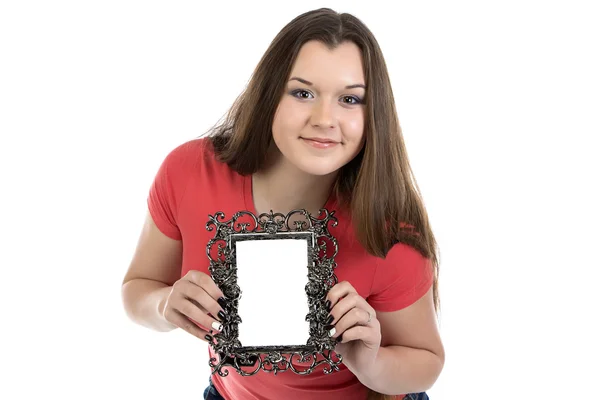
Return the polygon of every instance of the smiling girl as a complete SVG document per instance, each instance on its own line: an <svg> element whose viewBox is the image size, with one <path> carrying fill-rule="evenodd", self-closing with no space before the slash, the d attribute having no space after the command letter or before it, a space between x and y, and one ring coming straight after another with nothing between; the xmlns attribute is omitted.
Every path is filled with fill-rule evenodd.
<svg viewBox="0 0 600 400"><path fill-rule="evenodd" d="M205 228L207 216L218 210L228 215L246 209L257 214L273 211L285 214L294 209L305 209L316 216L320 208L335 209L339 224L330 230L340 244L335 273L340 281L328 292L330 335L340 341L335 350L344 357L339 371L329 375L316 372L310 375L260 373L246 377L233 373L224 378L214 374L204 394L206 399L345 399L389 398L428 399L424 391L432 387L444 365L444 350L437 327L437 245L407 157L384 57L372 33L360 20L349 14L320 9L301 14L282 29L259 62L245 91L236 100L223 123L213 128L208 137L191 140L170 151L158 171L148 197L148 216L123 284L123 302L130 317L138 323L161 332L180 328L203 340L213 340L207 329L219 332L224 317L223 294L208 275L208 260L202 244L211 238Z"/></svg>

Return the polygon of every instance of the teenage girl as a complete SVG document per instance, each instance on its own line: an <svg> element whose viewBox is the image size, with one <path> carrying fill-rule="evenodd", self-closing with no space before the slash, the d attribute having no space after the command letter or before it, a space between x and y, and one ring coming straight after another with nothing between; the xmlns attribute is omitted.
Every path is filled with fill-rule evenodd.
<svg viewBox="0 0 600 400"><path fill-rule="evenodd" d="M419 191L411 171L396 112L393 94L383 55L371 31L357 17L323 8L297 16L279 32L258 64L244 92L236 100L223 123L212 128L208 136L190 140L171 150L158 170L148 196L148 214L138 244L123 283L123 304L131 320L160 332L180 328L202 340L212 340L226 316L222 307L223 294L209 276L205 245L214 233L206 230L207 217L220 210L230 217L235 211L248 210L258 214L272 211L286 214L293 209L305 209L317 217L322 207L336 211L338 226L329 230L338 241L339 252L336 258L338 283L329 290L330 335L340 341L335 350L344 357L339 371L326 375L318 371L306 376L288 372L275 375L263 372L245 378L232 369L226 378L213 373L203 396L208 399L234 399L355 400L394 398L427 399L426 390L432 387L442 370L445 356L436 320L438 263L437 247ZM209 346L210 357L216 357Z"/></svg>

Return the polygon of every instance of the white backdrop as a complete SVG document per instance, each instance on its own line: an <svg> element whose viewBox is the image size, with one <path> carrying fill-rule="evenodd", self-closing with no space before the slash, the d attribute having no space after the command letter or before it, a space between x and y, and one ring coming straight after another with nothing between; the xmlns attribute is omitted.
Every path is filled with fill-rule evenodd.
<svg viewBox="0 0 600 400"><path fill-rule="evenodd" d="M131 323L122 309L120 286L136 244L146 210L146 193L162 159L172 148L203 133L223 115L244 86L256 64L277 32L297 14L323 6L355 14L374 32L386 57L409 155L441 250L441 331L447 354L445 370L429 393L432 399L593 398L599 371L597 278L600 265L597 257L599 213L597 139L600 133L599 16L593 1L436 1L366 2L330 1L276 2L106 1L1 1L0 6L0 263L1 345L0 399L201 398L209 373L206 344L181 331L157 333Z"/></svg>

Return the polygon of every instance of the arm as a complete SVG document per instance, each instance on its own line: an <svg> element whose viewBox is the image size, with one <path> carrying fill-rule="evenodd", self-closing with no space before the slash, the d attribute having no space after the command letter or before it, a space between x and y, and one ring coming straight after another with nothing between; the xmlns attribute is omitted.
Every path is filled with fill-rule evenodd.
<svg viewBox="0 0 600 400"><path fill-rule="evenodd" d="M172 239L163 234L157 227L148 213L132 260L123 281L122 288L122 299L125 310L129 318L140 325L159 331L169 331L177 328L163 317L163 312L166 300L170 293L173 285L181 276L182 245L181 241Z"/></svg>
<svg viewBox="0 0 600 400"><path fill-rule="evenodd" d="M386 394L412 393L425 391L431 388L441 373L445 360L445 354L439 333L433 303L433 293L431 288L423 297L413 304L401 310L393 312L377 312L377 318L380 324L382 337L381 344L374 366L365 374L357 375L358 379L366 386L373 390Z"/></svg>

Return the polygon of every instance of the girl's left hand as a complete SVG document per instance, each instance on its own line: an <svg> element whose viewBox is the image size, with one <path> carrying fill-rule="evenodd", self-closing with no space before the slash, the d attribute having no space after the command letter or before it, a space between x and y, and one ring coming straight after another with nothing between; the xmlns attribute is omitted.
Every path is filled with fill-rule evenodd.
<svg viewBox="0 0 600 400"><path fill-rule="evenodd" d="M381 343L381 331L379 322L376 317L376 311L357 292L349 282L345 281L337 284L330 289L327 298L333 306L330 313L333 318L328 327L331 337L337 338L340 342L335 346L335 351L343 356L343 363L357 376L364 376L369 374L373 369Z"/></svg>

